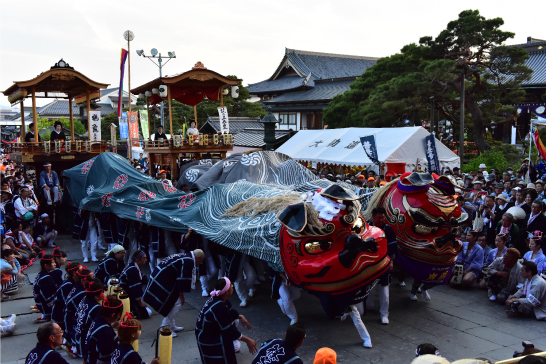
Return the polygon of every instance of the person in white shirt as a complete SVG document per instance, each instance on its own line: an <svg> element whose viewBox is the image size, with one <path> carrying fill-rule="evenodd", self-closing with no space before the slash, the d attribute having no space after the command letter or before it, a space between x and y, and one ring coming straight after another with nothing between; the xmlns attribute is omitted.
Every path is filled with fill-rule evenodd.
<svg viewBox="0 0 546 364"><path fill-rule="evenodd" d="M26 186L22 186L20 189L19 196L14 197L14 201L13 202L17 218L24 219L22 220L28 221L32 219L36 215L37 211L37 207L36 203L29 198L30 194L30 189ZM27 215L30 212L34 216Z"/></svg>

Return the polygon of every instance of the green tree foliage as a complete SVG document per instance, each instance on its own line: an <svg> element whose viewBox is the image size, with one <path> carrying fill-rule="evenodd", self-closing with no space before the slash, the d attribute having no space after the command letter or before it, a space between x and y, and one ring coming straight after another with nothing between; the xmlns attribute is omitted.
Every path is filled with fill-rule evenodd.
<svg viewBox="0 0 546 364"><path fill-rule="evenodd" d="M452 121L455 126L455 135L458 135L459 115L460 70L464 70L465 80L465 129L470 141L475 141L480 152L490 147L485 138L485 129L491 122L500 123L515 119L515 108L506 105L523 101L525 93L520 86L523 81L529 79L532 71L523 65L528 56L522 48L504 46L505 41L514 37L514 33L499 30L504 22L501 18L486 19L476 10L467 10L460 13L458 19L448 23L447 27L435 38L429 36L421 38L418 43L404 46L399 53L380 59L351 85L350 90L334 98L324 116L325 123L335 127L381 127L404 126L407 119L417 124L424 119L428 119L432 101L443 119Z"/></svg>
<svg viewBox="0 0 546 364"><path fill-rule="evenodd" d="M484 163L488 169L495 168L502 172L506 171L508 167L514 165L519 158L519 154L517 148L511 145L502 145L498 146L493 146L491 149L484 152L480 155L474 158L472 158L462 166L462 172L467 173L478 170L481 163Z"/></svg>

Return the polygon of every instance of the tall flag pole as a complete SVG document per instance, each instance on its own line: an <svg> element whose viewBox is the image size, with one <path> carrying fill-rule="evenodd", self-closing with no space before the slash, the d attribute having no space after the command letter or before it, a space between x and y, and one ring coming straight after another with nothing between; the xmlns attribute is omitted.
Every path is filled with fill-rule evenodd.
<svg viewBox="0 0 546 364"><path fill-rule="evenodd" d="M122 103L123 97L123 83L125 67L125 63L127 59L128 54L128 50L122 49L121 51L121 55L120 76L120 82L118 100L118 120L121 119L122 115L122 109L123 101Z"/></svg>

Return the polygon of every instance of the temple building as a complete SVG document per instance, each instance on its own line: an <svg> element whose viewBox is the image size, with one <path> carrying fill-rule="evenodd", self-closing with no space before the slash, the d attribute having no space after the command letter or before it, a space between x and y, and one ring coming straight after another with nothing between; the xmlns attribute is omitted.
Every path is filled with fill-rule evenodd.
<svg viewBox="0 0 546 364"><path fill-rule="evenodd" d="M281 120L277 129L303 130L308 129L321 129L325 127L322 117L324 109L328 107L330 101L337 95L349 90L349 86L353 82L369 68L375 64L378 58L374 57L344 55L304 51L286 48L284 56L279 65L270 78L261 82L251 84L247 87L253 97L257 97L264 104L264 109L270 107L276 118Z"/></svg>

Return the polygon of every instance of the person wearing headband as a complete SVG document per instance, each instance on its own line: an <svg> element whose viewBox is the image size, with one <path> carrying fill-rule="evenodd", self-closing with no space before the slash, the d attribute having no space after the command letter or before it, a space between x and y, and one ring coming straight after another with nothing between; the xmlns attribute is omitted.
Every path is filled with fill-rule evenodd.
<svg viewBox="0 0 546 364"><path fill-rule="evenodd" d="M137 250L133 255L131 260L127 265L121 274L119 279L120 285L129 296L131 308L131 311L136 314L137 318L148 318L152 312L142 300L144 292L148 279L141 271L142 267L146 265L147 259L145 252L141 250Z"/></svg>
<svg viewBox="0 0 546 364"><path fill-rule="evenodd" d="M237 327L239 322L246 328L250 330L251 326L247 319L233 308L228 298L233 294L234 288L230 281L226 276L216 281L215 290L210 293L210 297L206 302L200 311L195 328L195 333L202 362L205 364L214 364L219 362L228 363L237 363L235 354L240 350L240 341L245 342L251 354L255 354L257 350L256 342L252 339L241 334Z"/></svg>
<svg viewBox="0 0 546 364"><path fill-rule="evenodd" d="M92 322L99 314L101 307L101 302L104 298L104 286L96 277L91 279L86 279L84 283L85 291L85 297L79 306L76 315L76 320L74 330L75 335L74 336L76 347L76 352L79 358L87 358L87 346L85 345L85 341L90 326Z"/></svg>
<svg viewBox="0 0 546 364"><path fill-rule="evenodd" d="M35 320L37 322L45 322L50 321L52 309L56 292L58 287L53 278L49 273L56 268L55 261L53 255L43 253L40 258L40 262L41 270L35 280L33 286L34 299L38 310L42 313L41 317Z"/></svg>
<svg viewBox="0 0 546 364"><path fill-rule="evenodd" d="M133 318L129 312L124 312L118 330L119 343L112 355L112 363L119 364L145 364L139 354L135 350L134 352L133 343L141 337L142 324L137 320ZM150 364L160 364L159 358L154 358Z"/></svg>
<svg viewBox="0 0 546 364"><path fill-rule="evenodd" d="M76 272L82 269L82 266L78 263L69 262L66 266L65 269L67 277L61 284L58 288L56 292L53 306L52 311L52 321L58 324L65 332L63 340L63 344L70 343L70 341L66 333L66 327L64 321L66 302L68 296L74 287L75 281L74 277Z"/></svg>
<svg viewBox="0 0 546 364"><path fill-rule="evenodd" d="M84 283L86 279L92 279L93 273L91 270L87 269L87 266L84 266L74 272L73 276L74 282L74 287L69 293L66 300L64 320L65 326L65 336L67 343L65 349L72 358L77 358L76 354L75 339L75 333L74 329L76 324L76 313L81 302L85 296L85 290Z"/></svg>
<svg viewBox="0 0 546 364"><path fill-rule="evenodd" d="M175 325L175 316L180 310L185 301L184 293L189 293L191 289L195 289L196 273L196 267L202 263L205 258L203 251L199 249L196 249L188 253L174 254L161 261L154 269L150 277L150 281L147 286L143 297L143 301L150 305L153 309L164 317L162 326L168 326L173 332L173 337L177 337L175 333L184 329Z"/></svg>
<svg viewBox="0 0 546 364"><path fill-rule="evenodd" d="M51 163L47 162L49 163L44 164L44 170L40 172L39 179L39 185L43 192L44 196L47 200L47 204L50 205L59 201L59 193L60 185L57 173L51 169ZM53 195L53 200L51 199Z"/></svg>
<svg viewBox="0 0 546 364"><path fill-rule="evenodd" d="M93 321L89 327L88 335L85 343L87 350L86 364L110 363L112 355L120 341L112 325L120 321L123 309L123 305L122 301L118 299L116 295L110 295L104 298L103 303L98 316Z"/></svg>
<svg viewBox="0 0 546 364"><path fill-rule="evenodd" d="M120 245L115 245L112 249L106 252L106 256L100 262L97 267L95 271L95 278L99 279L103 284L107 283L108 279L113 278L118 279L124 268L124 259L126 251L124 247Z"/></svg>
<svg viewBox="0 0 546 364"><path fill-rule="evenodd" d="M53 224L50 224L51 220L47 213L43 213L40 217L38 222L34 228L34 235L35 241L43 247L55 247L55 241L58 233L54 228Z"/></svg>
<svg viewBox="0 0 546 364"><path fill-rule="evenodd" d="M53 250L52 254L54 258L56 264L56 268L52 271L51 270L50 274L53 278L58 286L60 287L63 282L63 273L61 269L62 266L66 264L67 259L67 255L64 251L60 251L59 247L57 247Z"/></svg>

